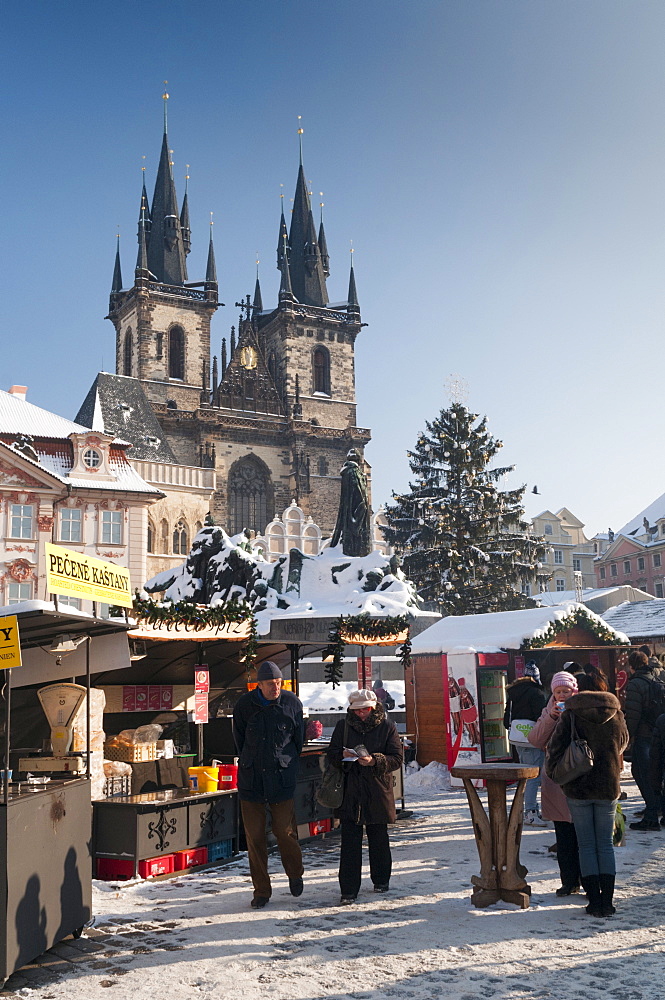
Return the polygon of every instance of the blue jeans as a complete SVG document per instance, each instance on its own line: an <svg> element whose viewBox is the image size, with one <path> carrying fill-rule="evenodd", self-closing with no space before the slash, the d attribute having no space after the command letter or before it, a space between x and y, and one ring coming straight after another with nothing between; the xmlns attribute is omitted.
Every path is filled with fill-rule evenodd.
<svg viewBox="0 0 665 1000"><path fill-rule="evenodd" d="M582 877L601 874L616 874L616 867L613 843L613 837L617 800L591 800L573 799L565 796L576 832L579 850L580 869Z"/></svg>
<svg viewBox="0 0 665 1000"><path fill-rule="evenodd" d="M634 741L631 749L632 755L631 772L645 803L644 820L649 823L657 823L660 796L657 790L652 787L650 775L650 740L639 738Z"/></svg>
<svg viewBox="0 0 665 1000"><path fill-rule="evenodd" d="M520 763L530 766L536 766L541 770L545 757L545 752L529 745L515 745ZM524 808L526 812L533 811L537 811L537 796L541 781L540 772L537 777L528 779L526 784L524 800Z"/></svg>

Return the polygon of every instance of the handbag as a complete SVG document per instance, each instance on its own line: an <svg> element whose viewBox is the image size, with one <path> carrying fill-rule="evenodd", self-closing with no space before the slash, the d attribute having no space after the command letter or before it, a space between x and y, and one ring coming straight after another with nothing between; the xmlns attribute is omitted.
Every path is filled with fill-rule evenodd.
<svg viewBox="0 0 665 1000"><path fill-rule="evenodd" d="M551 770L547 769L548 776L557 784L564 785L591 771L594 765L594 757L593 752L586 740L577 737L574 712L571 711L571 741L558 762Z"/></svg>
<svg viewBox="0 0 665 1000"><path fill-rule="evenodd" d="M345 777L344 771L334 766L330 763L326 763L320 784L316 791L315 796L317 803L326 808L335 809L340 807L343 801ZM348 731L348 723L345 719L343 745L346 746Z"/></svg>

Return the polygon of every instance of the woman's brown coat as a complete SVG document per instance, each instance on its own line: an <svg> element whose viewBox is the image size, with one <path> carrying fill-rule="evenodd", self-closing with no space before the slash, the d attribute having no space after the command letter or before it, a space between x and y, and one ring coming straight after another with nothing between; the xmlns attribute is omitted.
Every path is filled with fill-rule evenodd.
<svg viewBox="0 0 665 1000"><path fill-rule="evenodd" d="M563 785L564 794L571 799L594 799L610 801L618 799L620 794L620 777L622 765L622 754L628 743L628 732L618 698L609 692L580 692L567 700L566 707L549 741L545 769L549 776L571 742L571 725L574 717L577 736L587 741L594 755L594 764L591 771Z"/></svg>

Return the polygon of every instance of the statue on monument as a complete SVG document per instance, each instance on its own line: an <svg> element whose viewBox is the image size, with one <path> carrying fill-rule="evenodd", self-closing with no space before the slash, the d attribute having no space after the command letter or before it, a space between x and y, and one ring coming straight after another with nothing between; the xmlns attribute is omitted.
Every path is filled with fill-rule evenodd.
<svg viewBox="0 0 665 1000"><path fill-rule="evenodd" d="M351 449L347 454L347 458L341 470L341 485L340 502L336 525L331 541L331 546L337 546L341 539L343 554L351 556L367 556L372 548L370 522L370 510L367 489L366 477L361 467L361 457L356 449Z"/></svg>

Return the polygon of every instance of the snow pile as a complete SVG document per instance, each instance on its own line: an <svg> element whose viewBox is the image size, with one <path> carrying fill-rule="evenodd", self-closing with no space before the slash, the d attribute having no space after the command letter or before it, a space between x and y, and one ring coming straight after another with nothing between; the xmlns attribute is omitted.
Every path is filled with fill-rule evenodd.
<svg viewBox="0 0 665 1000"><path fill-rule="evenodd" d="M326 548L317 556L308 556L295 547L274 562L268 562L259 554L250 551L250 544L243 534L230 537L218 526L210 525L203 528L195 537L189 554L181 566L160 572L144 585L149 594L164 592L164 599L175 602L186 599L213 606L236 598L250 604L256 615L260 634L268 633L273 616L286 617L355 615L367 612L382 616L428 614L419 610L415 589L400 570L396 559L375 551L364 557L347 557L340 546Z"/></svg>
<svg viewBox="0 0 665 1000"><path fill-rule="evenodd" d="M525 640L543 636L550 624L567 618L578 609L582 609L591 621L597 621L601 627L615 631L617 644L628 643L627 637L582 604L570 602L554 606L474 615L446 617L414 638L412 648L414 654L426 654L449 653L455 650L490 652L498 652L509 649L520 649Z"/></svg>
<svg viewBox="0 0 665 1000"><path fill-rule="evenodd" d="M421 768L415 761L405 767L405 789L412 793L417 790L440 791L446 791L451 789L449 770L441 762L433 761Z"/></svg>
<svg viewBox="0 0 665 1000"><path fill-rule="evenodd" d="M355 681L343 681L333 689L329 683L323 682L300 682L299 687L299 698L310 714L323 713L328 714L346 712L348 705L348 698L353 691L357 691L359 684ZM395 702L395 711L405 711L405 683L403 679L385 680L385 687Z"/></svg>

